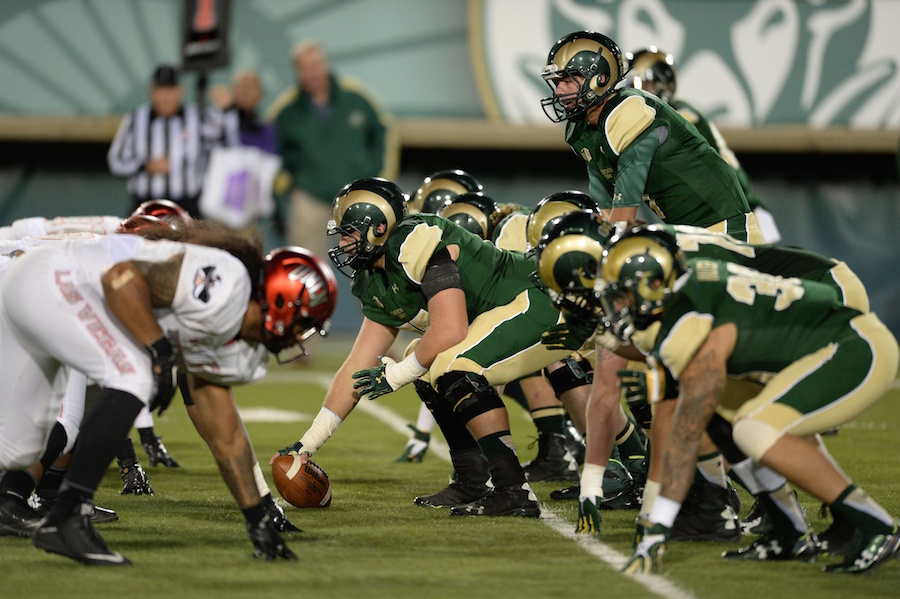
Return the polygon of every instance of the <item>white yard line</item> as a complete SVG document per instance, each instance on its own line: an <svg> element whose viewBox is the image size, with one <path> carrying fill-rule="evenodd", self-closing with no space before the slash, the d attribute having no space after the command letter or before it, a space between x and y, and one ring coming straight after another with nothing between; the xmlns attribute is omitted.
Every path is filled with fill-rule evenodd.
<svg viewBox="0 0 900 599"><path fill-rule="evenodd" d="M593 536L574 533L574 524L559 517L543 504L541 522L560 535L576 543L582 550L617 570L621 570L628 558ZM682 588L664 576L651 574L644 574L631 578L654 594L671 599L695 599L695 595L688 590ZM282 371L270 373L257 384L315 383L328 390L334 377L321 373L303 372L304 371ZM355 409L365 412L402 435L408 436L407 420L395 412L375 402L367 401L360 401ZM448 462L450 461L449 451L445 443L433 439L429 447L429 452Z"/></svg>

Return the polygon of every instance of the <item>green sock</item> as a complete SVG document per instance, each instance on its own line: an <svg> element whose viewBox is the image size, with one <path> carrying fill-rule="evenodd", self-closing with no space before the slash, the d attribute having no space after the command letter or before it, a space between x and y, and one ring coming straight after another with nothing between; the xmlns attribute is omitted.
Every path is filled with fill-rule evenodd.
<svg viewBox="0 0 900 599"><path fill-rule="evenodd" d="M889 534L893 532L896 525L894 520L886 510L872 499L861 489L852 483L838 498L835 502L829 506L833 514L842 518L867 534Z"/></svg>
<svg viewBox="0 0 900 599"><path fill-rule="evenodd" d="M547 408L539 408L531 411L531 415L534 423L539 433L549 432L550 433L564 434L565 430L565 413L563 407L551 407Z"/></svg>
<svg viewBox="0 0 900 599"><path fill-rule="evenodd" d="M646 449L638 433L637 428L633 422L629 420L625 427L616 435L616 445L621 455L629 458L642 457L646 455Z"/></svg>

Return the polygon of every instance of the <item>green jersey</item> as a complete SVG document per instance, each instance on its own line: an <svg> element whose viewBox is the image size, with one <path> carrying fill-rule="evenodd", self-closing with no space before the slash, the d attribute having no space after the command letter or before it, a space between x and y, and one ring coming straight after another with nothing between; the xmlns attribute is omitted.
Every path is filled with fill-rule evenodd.
<svg viewBox="0 0 900 599"><path fill-rule="evenodd" d="M691 270L658 322L632 336L635 345L657 358L678 378L714 328L733 322L738 330L737 343L727 365L728 375L751 375L764 381L767 375L779 372L797 360L832 343L839 342L845 335L856 336L848 322L861 313L843 305L835 287L810 280L772 276L734 263L698 258L687 261Z"/></svg>
<svg viewBox="0 0 900 599"><path fill-rule="evenodd" d="M482 313L510 302L522 291L536 287L530 280L530 273L535 270L535 263L520 253L502 250L452 222L436 215L421 213L404 217L391 232L386 244L384 270L361 270L353 279L351 293L361 301L364 317L387 326L421 332L429 326L427 300L422 292L421 285L427 265L435 253L449 246L458 246L459 254L456 263L461 275L469 324ZM547 304L552 308L548 297Z"/></svg>
<svg viewBox="0 0 900 599"><path fill-rule="evenodd" d="M695 126L700 133L708 142L735 171L751 210L759 206L767 210L769 209L751 186L749 177L713 122L708 119L690 104L681 100L674 100L671 104L686 120Z"/></svg>
<svg viewBox="0 0 900 599"><path fill-rule="evenodd" d="M587 165L590 182L590 193L603 209L639 206L643 200L666 223L709 227L727 220L729 234L746 237L750 209L734 170L719 155L699 132L670 106L654 96L632 89L623 89L613 93L603 106L596 126L585 121L569 122L566 131L566 141Z"/></svg>

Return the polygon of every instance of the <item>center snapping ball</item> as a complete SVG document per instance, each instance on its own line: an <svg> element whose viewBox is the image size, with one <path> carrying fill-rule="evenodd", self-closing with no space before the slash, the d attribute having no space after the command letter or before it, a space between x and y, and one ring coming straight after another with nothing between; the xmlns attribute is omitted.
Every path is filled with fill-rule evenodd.
<svg viewBox="0 0 900 599"><path fill-rule="evenodd" d="M299 455L283 455L277 457L272 466L272 470L275 486L282 498L292 505L299 508L322 508L327 507L331 504L332 494L329 479L324 470L317 463L309 461L302 465Z"/></svg>

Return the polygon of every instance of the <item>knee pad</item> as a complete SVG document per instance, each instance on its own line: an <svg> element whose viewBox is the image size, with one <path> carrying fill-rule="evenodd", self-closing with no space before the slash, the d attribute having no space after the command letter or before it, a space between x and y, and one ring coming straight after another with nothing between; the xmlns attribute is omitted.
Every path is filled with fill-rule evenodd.
<svg viewBox="0 0 900 599"><path fill-rule="evenodd" d="M732 436L735 443L740 450L759 464L762 457L784 433L765 423L748 418L744 418L734 422Z"/></svg>
<svg viewBox="0 0 900 599"><path fill-rule="evenodd" d="M552 372L545 371L547 378L557 397L570 390L579 387L592 384L593 380L593 371L589 362L585 359L577 360L572 357L568 357L562 361L564 366Z"/></svg>
<svg viewBox="0 0 900 599"><path fill-rule="evenodd" d="M747 457L738 447L733 438L733 429L730 423L718 414L714 414L707 427L706 431L709 436L716 445L721 453L730 464L736 464L742 461Z"/></svg>
<svg viewBox="0 0 900 599"><path fill-rule="evenodd" d="M422 380L415 380L413 385L418 396L423 403L430 412L434 413L437 407L437 402L442 401L442 396L428 383Z"/></svg>
<svg viewBox="0 0 900 599"><path fill-rule="evenodd" d="M484 376L469 372L452 371L441 376L438 380L438 393L449 403L453 410L462 418L464 422L468 422L477 416L494 409L505 407L496 390L492 387Z"/></svg>

